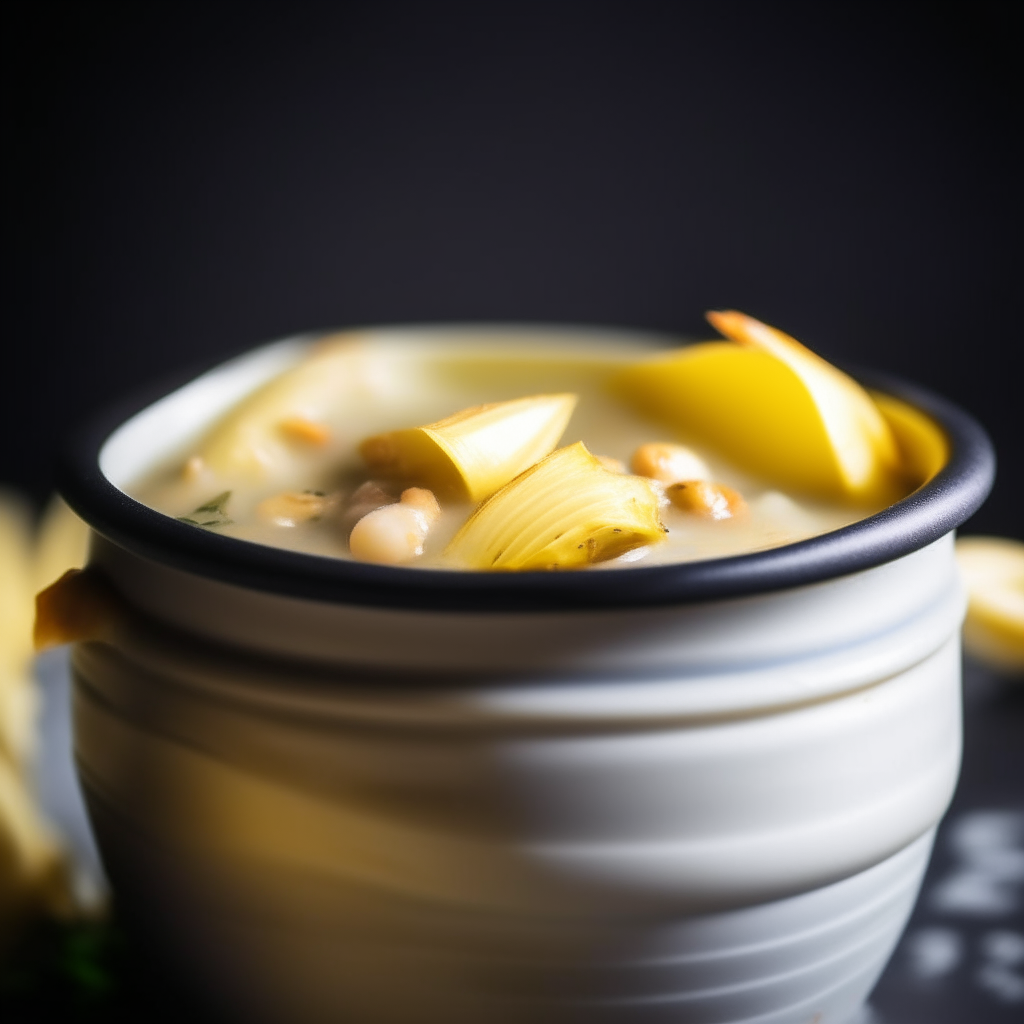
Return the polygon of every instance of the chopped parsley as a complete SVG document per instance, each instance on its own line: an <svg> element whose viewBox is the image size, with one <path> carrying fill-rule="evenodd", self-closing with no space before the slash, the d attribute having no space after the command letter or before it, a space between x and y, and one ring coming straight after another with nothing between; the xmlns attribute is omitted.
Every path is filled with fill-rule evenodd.
<svg viewBox="0 0 1024 1024"><path fill-rule="evenodd" d="M226 512L226 505L233 492L228 490L210 499L195 509L188 515L177 517L177 521L203 528L212 528L230 525L233 521Z"/></svg>

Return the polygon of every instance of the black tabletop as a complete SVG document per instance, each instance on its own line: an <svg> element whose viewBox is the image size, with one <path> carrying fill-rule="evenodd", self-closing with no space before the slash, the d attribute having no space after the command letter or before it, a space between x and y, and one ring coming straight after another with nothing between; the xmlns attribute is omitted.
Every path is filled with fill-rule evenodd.
<svg viewBox="0 0 1024 1024"><path fill-rule="evenodd" d="M1024 682L1003 679L967 658L964 679L965 740L963 769L953 803L940 827L934 853L918 903L902 939L871 1000L875 1024L992 1024L1024 1020Z"/></svg>

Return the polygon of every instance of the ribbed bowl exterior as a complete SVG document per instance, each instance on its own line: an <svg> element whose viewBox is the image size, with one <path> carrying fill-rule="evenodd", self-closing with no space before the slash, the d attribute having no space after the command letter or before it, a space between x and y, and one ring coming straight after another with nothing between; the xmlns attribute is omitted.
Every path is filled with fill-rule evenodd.
<svg viewBox="0 0 1024 1024"><path fill-rule="evenodd" d="M549 612L432 612L299 599L220 582L159 564L97 537L91 559L136 611L107 642L79 644L74 653L77 761L104 855L126 898L145 908L196 973L252 1019L271 1021L570 1021L800 1024L844 1021L856 1012L882 969L910 912L927 860L933 831L952 795L960 758L959 631L963 601L949 536L884 565L820 583L748 597L641 609Z"/></svg>

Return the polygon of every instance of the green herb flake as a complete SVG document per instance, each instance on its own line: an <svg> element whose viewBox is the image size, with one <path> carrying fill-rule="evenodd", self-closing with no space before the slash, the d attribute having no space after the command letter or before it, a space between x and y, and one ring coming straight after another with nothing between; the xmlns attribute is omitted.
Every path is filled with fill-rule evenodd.
<svg viewBox="0 0 1024 1024"><path fill-rule="evenodd" d="M231 496L232 491L228 490L211 499L194 510L196 512L211 512L224 513L224 507Z"/></svg>
<svg viewBox="0 0 1024 1024"><path fill-rule="evenodd" d="M188 515L177 517L177 521L190 525L202 528L215 528L232 524L233 520L228 516L225 507L232 494L230 490L217 495L195 509Z"/></svg>

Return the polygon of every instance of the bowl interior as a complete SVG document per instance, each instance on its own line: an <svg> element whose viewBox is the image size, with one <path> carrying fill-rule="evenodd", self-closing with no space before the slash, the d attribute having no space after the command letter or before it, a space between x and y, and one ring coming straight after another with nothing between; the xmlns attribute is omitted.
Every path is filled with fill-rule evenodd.
<svg viewBox="0 0 1024 1024"><path fill-rule="evenodd" d="M483 610L606 607L674 603L751 594L805 584L872 567L926 545L959 525L981 504L991 485L995 462L986 434L968 415L938 397L895 380L872 374L857 374L864 384L912 403L939 423L949 439L951 455L945 468L920 489L884 511L830 533L769 550L697 562L628 568L612 573L536 573L494 574L399 568L356 563L259 545L194 529L133 500L124 490L148 469L171 457L203 432L241 398L299 360L318 335L302 335L271 343L220 365L151 402L137 401L133 408L108 411L75 433L59 464L60 489L73 508L100 534L140 555L205 576L273 592L347 603ZM430 326L356 332L394 352L424 351L427 344L453 350L544 354L568 352L614 363L634 357L638 350L678 345L679 340L646 333L582 328L494 326Z"/></svg>

